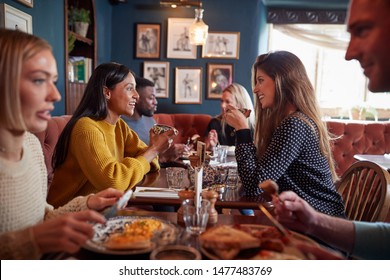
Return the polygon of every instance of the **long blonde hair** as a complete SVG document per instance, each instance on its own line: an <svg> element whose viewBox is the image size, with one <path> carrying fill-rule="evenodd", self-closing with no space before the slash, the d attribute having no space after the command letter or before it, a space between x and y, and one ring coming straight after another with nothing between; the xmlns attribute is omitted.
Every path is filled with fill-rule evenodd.
<svg viewBox="0 0 390 280"><path fill-rule="evenodd" d="M21 109L20 94L20 79L24 62L38 53L43 50L52 50L51 46L44 40L33 35L20 31L4 29L0 29L0 126L15 130L26 130L26 125L25 125Z"/></svg>
<svg viewBox="0 0 390 280"><path fill-rule="evenodd" d="M326 124L322 121L319 107L314 89L307 75L305 67L299 58L295 55L286 51L277 51L258 56L253 66L252 73L252 85L254 89L256 72L259 68L275 81L275 105L271 108L262 109L256 94L254 99L256 111L255 140L258 156L261 157L265 152L271 140L273 133L285 117L285 109L287 104L292 104L301 112L307 115L317 126L312 128L318 133L321 153L327 158L334 182L338 179L335 169L335 164L332 153L330 143L332 138L327 129Z"/></svg>
<svg viewBox="0 0 390 280"><path fill-rule="evenodd" d="M246 89L241 85L237 83L232 83L222 91L231 93L234 98L237 105L238 109L247 109L251 110L251 113L247 120L248 120L248 124L251 130L254 130L255 120L254 107L250 96ZM220 114L222 129L222 133L225 134L225 119Z"/></svg>

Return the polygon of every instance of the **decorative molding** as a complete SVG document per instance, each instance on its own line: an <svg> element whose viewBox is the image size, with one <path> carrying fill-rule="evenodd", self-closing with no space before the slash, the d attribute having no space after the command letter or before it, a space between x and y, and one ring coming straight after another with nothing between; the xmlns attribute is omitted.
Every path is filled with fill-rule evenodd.
<svg viewBox="0 0 390 280"><path fill-rule="evenodd" d="M288 9L284 9L268 8L267 13L267 23L282 24L304 23L333 24L344 24L346 20L347 10L326 10L302 9L298 10Z"/></svg>

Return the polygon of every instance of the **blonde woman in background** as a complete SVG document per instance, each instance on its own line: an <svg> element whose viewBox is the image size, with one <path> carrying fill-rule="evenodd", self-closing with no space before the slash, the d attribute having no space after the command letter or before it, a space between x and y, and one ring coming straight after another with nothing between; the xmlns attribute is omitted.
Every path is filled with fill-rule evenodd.
<svg viewBox="0 0 390 280"><path fill-rule="evenodd" d="M247 109L250 115L247 119L247 124L252 132L253 131L254 123L254 110L252 101L246 89L241 85L237 83L233 83L226 87L223 91L221 99L221 114L211 120L206 131L207 137L205 141L207 150L211 150L218 144L222 145L235 146L236 133L234 128L226 123L223 115L225 111L229 105L239 109ZM240 213L244 215L254 215L254 211L251 209L240 209Z"/></svg>
<svg viewBox="0 0 390 280"><path fill-rule="evenodd" d="M221 114L215 117L210 121L206 130L207 136L206 141L206 148L211 151L218 143L222 145L235 146L235 129L231 126L226 123L223 118L223 114L226 109L228 105L234 106L235 108L242 109L247 109L252 112L247 120L247 124L252 131L254 127L254 110L252 101L246 89L241 85L237 83L233 83L224 89L222 94L221 101Z"/></svg>

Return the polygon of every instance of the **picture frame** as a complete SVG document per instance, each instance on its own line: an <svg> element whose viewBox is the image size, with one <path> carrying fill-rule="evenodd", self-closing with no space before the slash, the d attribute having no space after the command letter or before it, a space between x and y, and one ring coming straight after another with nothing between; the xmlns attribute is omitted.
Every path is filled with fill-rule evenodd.
<svg viewBox="0 0 390 280"><path fill-rule="evenodd" d="M161 24L154 24L140 23L136 25L136 53L135 58L160 58L160 53L161 31Z"/></svg>
<svg viewBox="0 0 390 280"><path fill-rule="evenodd" d="M200 67L175 67L175 104L201 104L202 102L202 68Z"/></svg>
<svg viewBox="0 0 390 280"><path fill-rule="evenodd" d="M235 59L239 59L240 37L240 32L209 32L206 42L204 46L202 46L202 58L216 58Z"/></svg>
<svg viewBox="0 0 390 280"><path fill-rule="evenodd" d="M22 4L31 8L33 8L33 0L15 0L18 2Z"/></svg>
<svg viewBox="0 0 390 280"><path fill-rule="evenodd" d="M232 83L233 79L233 64L219 64L207 63L207 99L221 99L223 90Z"/></svg>
<svg viewBox="0 0 390 280"><path fill-rule="evenodd" d="M168 98L169 96L169 67L170 63L168 62L155 61L151 61L149 62L144 62L143 67L143 77L150 80L154 82L156 90L156 97L159 98Z"/></svg>
<svg viewBox="0 0 390 280"><path fill-rule="evenodd" d="M168 18L167 46L167 58L188 59L196 59L197 51L196 46L189 43L189 26L193 23L194 19L192 18Z"/></svg>
<svg viewBox="0 0 390 280"><path fill-rule="evenodd" d="M19 30L32 34L33 33L32 24L32 16L13 7L9 5L2 3L0 5L0 28L3 28Z"/></svg>

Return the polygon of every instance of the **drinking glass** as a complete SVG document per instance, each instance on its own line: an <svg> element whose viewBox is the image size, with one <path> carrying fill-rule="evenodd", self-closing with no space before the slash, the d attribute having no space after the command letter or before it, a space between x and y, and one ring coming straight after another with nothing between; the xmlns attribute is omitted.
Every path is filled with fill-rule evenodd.
<svg viewBox="0 0 390 280"><path fill-rule="evenodd" d="M238 186L238 178L239 180L238 172L236 168L229 168L227 177L226 182L226 187L229 189L236 189Z"/></svg>
<svg viewBox="0 0 390 280"><path fill-rule="evenodd" d="M200 200L200 206L197 210L194 199L187 199L182 202L183 212L183 217L186 227L186 231L192 234L200 234L206 230L206 228L209 216L210 201L206 200Z"/></svg>

